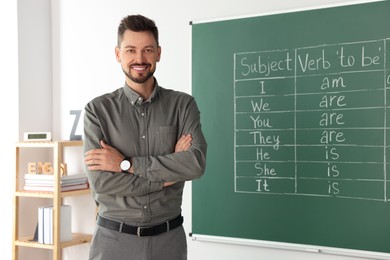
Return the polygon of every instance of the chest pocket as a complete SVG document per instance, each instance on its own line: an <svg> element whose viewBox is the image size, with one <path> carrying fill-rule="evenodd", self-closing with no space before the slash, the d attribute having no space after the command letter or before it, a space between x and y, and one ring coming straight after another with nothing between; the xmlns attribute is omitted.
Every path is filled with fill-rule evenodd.
<svg viewBox="0 0 390 260"><path fill-rule="evenodd" d="M166 154L169 153L173 153L177 140L177 126L173 125L174 126L159 126L157 132L157 138L156 143L158 143L160 147L163 151L162 152Z"/></svg>

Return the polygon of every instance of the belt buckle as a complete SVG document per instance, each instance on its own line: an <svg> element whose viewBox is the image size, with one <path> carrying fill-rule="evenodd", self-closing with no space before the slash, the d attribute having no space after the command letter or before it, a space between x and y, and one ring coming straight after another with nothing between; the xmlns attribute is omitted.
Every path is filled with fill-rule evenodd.
<svg viewBox="0 0 390 260"><path fill-rule="evenodd" d="M119 230L118 230L121 234L122 232L124 223L122 222L120 222Z"/></svg>
<svg viewBox="0 0 390 260"><path fill-rule="evenodd" d="M141 231L142 227L137 227L137 236L140 237L142 236Z"/></svg>

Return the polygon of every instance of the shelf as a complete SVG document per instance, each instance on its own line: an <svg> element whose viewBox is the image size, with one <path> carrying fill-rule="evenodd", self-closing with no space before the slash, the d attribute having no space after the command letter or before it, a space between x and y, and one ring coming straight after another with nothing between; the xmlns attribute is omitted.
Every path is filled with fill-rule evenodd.
<svg viewBox="0 0 390 260"><path fill-rule="evenodd" d="M54 198L54 192L46 191L28 191L23 190L15 192L15 196L22 197L44 198ZM82 195L89 195L90 193L90 189L88 188L89 189L75 190L71 191L67 191L61 192L61 197L79 196Z"/></svg>
<svg viewBox="0 0 390 260"><path fill-rule="evenodd" d="M33 237L31 235L30 237L26 237L20 238L21 239L15 241L15 245L18 246L30 247L35 248L49 249L53 249L53 245L51 245L39 243L37 241L33 241Z"/></svg>
<svg viewBox="0 0 390 260"><path fill-rule="evenodd" d="M91 242L92 238L92 235L88 234L74 233L72 235L72 240L63 242L62 241L60 245L62 249L68 247L82 244ZM48 249L52 250L55 246L52 244L46 244L38 243L37 241L33 241L33 236L28 236L30 237L24 237L20 239L15 241L15 246L20 246L36 248Z"/></svg>
<svg viewBox="0 0 390 260"><path fill-rule="evenodd" d="M92 235L88 234L87 234L76 233L72 234L72 240L70 241L62 242L61 244L61 248L65 248L68 247L82 244L91 242L92 238Z"/></svg>
<svg viewBox="0 0 390 260"><path fill-rule="evenodd" d="M72 233L72 240L64 242L59 242L60 240L61 206L65 197L75 196L90 195L91 193L89 188L85 189L66 191L60 191L61 184L60 181L61 163L63 163L65 147L82 147L84 141L80 140L76 141L40 141L18 142L15 146L16 155L14 201L13 244L13 260L18 260L19 256L19 247L23 247L47 249L52 251L53 255L52 259L57 260L62 260L62 249L68 247L74 246L91 242L92 238L92 234ZM53 221L52 225L53 231L53 244L43 244L33 240L33 236L20 238L19 236L20 230L19 216L20 212L20 204L21 198L44 198L51 199L53 203ZM53 164L54 186L59 188L53 191L37 191L23 190L20 181L24 177L21 173L20 156L22 148L52 148Z"/></svg>
<svg viewBox="0 0 390 260"><path fill-rule="evenodd" d="M40 147L47 148L53 147L57 144L60 143L63 147L78 146L82 146L83 142L82 140L71 141L65 140L67 141L61 141L57 142L51 141L34 141L22 142L18 142L16 143L16 147L26 148L30 147L32 148L36 148Z"/></svg>

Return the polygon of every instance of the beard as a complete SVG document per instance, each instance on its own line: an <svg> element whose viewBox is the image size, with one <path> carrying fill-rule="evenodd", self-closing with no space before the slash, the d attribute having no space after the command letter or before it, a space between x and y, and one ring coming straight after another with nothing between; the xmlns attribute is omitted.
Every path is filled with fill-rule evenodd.
<svg viewBox="0 0 390 260"><path fill-rule="evenodd" d="M148 79L152 77L154 73L154 71L149 71L145 74L147 75L140 76L139 73L136 77L132 75L131 76L130 69L131 71L130 67L133 65L145 65L143 64L133 64L129 66L129 72L126 71L122 68L123 71L126 76L131 80L136 83L141 84L145 83Z"/></svg>

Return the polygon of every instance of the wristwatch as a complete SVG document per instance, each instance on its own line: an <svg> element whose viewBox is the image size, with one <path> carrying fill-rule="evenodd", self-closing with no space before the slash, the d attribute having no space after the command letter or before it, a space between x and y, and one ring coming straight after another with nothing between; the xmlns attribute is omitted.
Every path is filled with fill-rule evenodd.
<svg viewBox="0 0 390 260"><path fill-rule="evenodd" d="M131 167L131 159L127 157L126 157L121 161L120 166L120 168L123 173L129 173L128 171Z"/></svg>

